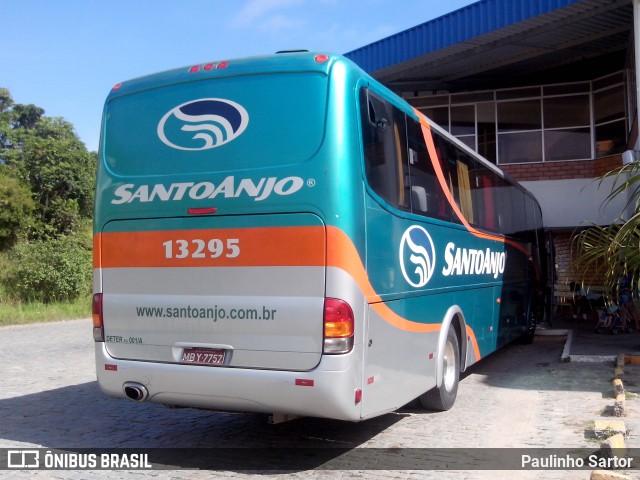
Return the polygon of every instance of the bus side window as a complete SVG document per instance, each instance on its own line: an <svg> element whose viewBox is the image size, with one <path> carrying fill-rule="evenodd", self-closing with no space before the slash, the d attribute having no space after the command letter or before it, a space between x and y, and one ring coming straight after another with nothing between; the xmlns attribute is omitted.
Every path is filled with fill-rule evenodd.
<svg viewBox="0 0 640 480"><path fill-rule="evenodd" d="M496 188L499 183L499 176L494 172L486 168L482 169L478 169L472 181L475 183L474 196L474 205L476 209L476 218L479 226L490 231L499 231L496 210Z"/></svg>
<svg viewBox="0 0 640 480"><path fill-rule="evenodd" d="M411 203L413 212L419 214L450 221L451 217L451 209L436 177L433 165L430 159L420 124L412 118L407 118L407 131L409 147L409 173L411 189Z"/></svg>
<svg viewBox="0 0 640 480"><path fill-rule="evenodd" d="M377 97L363 88L360 94L360 103L366 178L369 185L378 195L395 207L408 210L410 203L407 193L408 187L406 183L407 173L406 127L405 114L387 102Z"/></svg>

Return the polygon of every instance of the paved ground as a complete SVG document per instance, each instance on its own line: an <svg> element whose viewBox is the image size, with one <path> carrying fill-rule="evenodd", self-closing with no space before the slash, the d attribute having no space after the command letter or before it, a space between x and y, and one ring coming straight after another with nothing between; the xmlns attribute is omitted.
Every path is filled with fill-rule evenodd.
<svg viewBox="0 0 640 480"><path fill-rule="evenodd" d="M610 383L614 367L608 363L561 363L560 359L565 337L537 337L533 345L508 347L487 358L467 372L461 382L455 408L445 413L426 413L410 405L398 412L357 424L315 419L302 419L279 425L268 425L264 415L238 415L197 411L188 409L172 410L162 406L107 398L100 393L95 380L90 320L0 328L0 447L95 448L135 448L176 447L192 449L206 447L336 447L348 450L362 448L396 448L561 447L597 449L598 445L585 434L593 420L607 416L613 403ZM351 464L348 456L341 460L348 469L333 471L312 470L281 473L273 472L244 473L238 469L222 472L183 470L120 472L118 476L126 478L326 478L504 478L589 479L589 471L508 472L502 471L435 472L415 470L358 470L363 464L376 465L379 460L375 450L365 450L371 458L361 456ZM35 472L0 472L15 478L111 478L114 472L39 471ZM630 430L627 445L640 448L640 400L628 401L630 414L624 421ZM188 467L191 463L186 459L174 459L176 466ZM631 334L626 340L640 344L640 334ZM399 449L399 455L413 453Z"/></svg>

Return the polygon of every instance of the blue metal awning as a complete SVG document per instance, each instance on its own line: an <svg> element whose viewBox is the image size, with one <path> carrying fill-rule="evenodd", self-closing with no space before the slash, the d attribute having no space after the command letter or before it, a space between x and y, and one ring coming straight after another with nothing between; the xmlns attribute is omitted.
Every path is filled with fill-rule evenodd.
<svg viewBox="0 0 640 480"><path fill-rule="evenodd" d="M504 75L522 68L533 70L548 68L571 59L592 57L626 49L632 22L632 0L481 0L458 10L344 54L367 71L385 83L425 85L429 88L441 84L488 73Z"/></svg>

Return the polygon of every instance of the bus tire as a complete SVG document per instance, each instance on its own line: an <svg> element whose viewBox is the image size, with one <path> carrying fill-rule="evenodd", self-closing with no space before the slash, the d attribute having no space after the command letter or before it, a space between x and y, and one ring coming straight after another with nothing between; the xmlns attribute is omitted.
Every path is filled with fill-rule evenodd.
<svg viewBox="0 0 640 480"><path fill-rule="evenodd" d="M450 326L448 331L444 349L442 369L443 373L443 377L441 385L421 395L419 399L423 407L429 410L444 411L451 409L455 402L458 388L460 369L460 359L458 338L454 327Z"/></svg>

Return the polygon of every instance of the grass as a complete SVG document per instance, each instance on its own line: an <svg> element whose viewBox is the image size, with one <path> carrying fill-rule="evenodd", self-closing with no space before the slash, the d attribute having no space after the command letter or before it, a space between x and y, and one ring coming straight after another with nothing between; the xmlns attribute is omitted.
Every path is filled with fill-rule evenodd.
<svg viewBox="0 0 640 480"><path fill-rule="evenodd" d="M43 304L45 303L24 303L4 301L0 293L0 327L2 326L55 321L72 319L87 318L91 318L91 298L81 298L72 302L66 302Z"/></svg>

